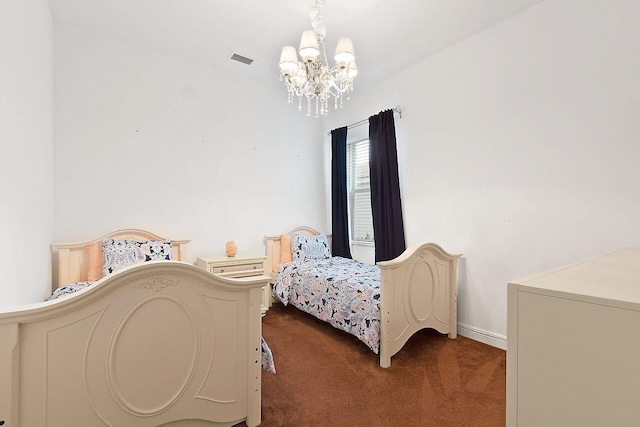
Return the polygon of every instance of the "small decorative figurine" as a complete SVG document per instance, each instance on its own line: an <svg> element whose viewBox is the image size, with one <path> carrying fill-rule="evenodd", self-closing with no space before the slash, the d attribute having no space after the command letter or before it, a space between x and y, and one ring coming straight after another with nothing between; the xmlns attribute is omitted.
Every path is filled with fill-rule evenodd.
<svg viewBox="0 0 640 427"><path fill-rule="evenodd" d="M235 256L237 252L237 248L236 244L232 241L228 241L226 244L226 255L229 257L233 257Z"/></svg>

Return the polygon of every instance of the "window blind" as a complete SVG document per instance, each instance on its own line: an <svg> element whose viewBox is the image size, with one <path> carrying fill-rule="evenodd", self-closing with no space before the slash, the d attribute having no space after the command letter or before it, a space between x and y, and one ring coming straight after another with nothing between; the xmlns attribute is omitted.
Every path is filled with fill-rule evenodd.
<svg viewBox="0 0 640 427"><path fill-rule="evenodd" d="M371 198L369 178L369 140L357 141L347 144L347 169L349 186L348 190L349 196L349 218L352 241L367 242L374 242L372 214L371 213Z"/></svg>

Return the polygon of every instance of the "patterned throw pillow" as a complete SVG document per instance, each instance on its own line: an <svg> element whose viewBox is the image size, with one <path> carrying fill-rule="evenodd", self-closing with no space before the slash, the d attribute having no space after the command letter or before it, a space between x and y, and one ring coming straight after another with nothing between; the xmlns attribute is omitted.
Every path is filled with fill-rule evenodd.
<svg viewBox="0 0 640 427"><path fill-rule="evenodd" d="M75 282L77 283L68 284L60 287L55 290L45 301L49 301L57 299L65 295L72 294L89 286L94 282Z"/></svg>
<svg viewBox="0 0 640 427"><path fill-rule="evenodd" d="M125 240L105 239L103 242L103 277L113 272L137 263L156 260L172 260L172 243L170 240L158 241L147 241Z"/></svg>
<svg viewBox="0 0 640 427"><path fill-rule="evenodd" d="M292 255L293 261L304 261L312 259L322 259L331 258L331 253L326 234L322 233L314 236L302 236L296 234L292 235L291 242Z"/></svg>

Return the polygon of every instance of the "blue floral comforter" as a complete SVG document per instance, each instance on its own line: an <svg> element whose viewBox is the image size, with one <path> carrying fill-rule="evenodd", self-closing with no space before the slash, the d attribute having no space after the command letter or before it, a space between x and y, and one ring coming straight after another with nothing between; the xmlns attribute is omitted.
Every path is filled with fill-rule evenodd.
<svg viewBox="0 0 640 427"><path fill-rule="evenodd" d="M54 300L66 295L72 294L93 284L93 282L79 282L65 285L58 288L45 300L48 301ZM265 340L261 336L261 360L262 368L266 371L274 374L276 373L274 361L272 352Z"/></svg>
<svg viewBox="0 0 640 427"><path fill-rule="evenodd" d="M375 354L379 353L380 319L380 272L379 267L340 257L334 257L325 259L315 259L288 263L280 265L272 294L285 305L290 304L330 324L355 336L367 345Z"/></svg>

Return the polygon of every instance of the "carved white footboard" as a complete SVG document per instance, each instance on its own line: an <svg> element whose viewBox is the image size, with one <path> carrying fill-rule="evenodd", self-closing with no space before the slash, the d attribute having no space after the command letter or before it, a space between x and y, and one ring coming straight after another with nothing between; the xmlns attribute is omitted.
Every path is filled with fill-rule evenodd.
<svg viewBox="0 0 640 427"><path fill-rule="evenodd" d="M269 279L264 276L242 279L227 279L214 276L190 264L168 261L158 261L135 265L104 278L74 295L0 315L0 419L7 426L125 426L148 427L178 425L193 423L230 426L245 420L248 426L260 424L261 376L260 327L261 289Z"/></svg>
<svg viewBox="0 0 640 427"><path fill-rule="evenodd" d="M380 366L389 367L391 363L391 357L398 352L416 331L426 328L432 328L453 338L457 337L457 260L461 255L449 254L436 243L426 243L412 246L395 259L377 263L381 270L381 323L380 346Z"/></svg>

